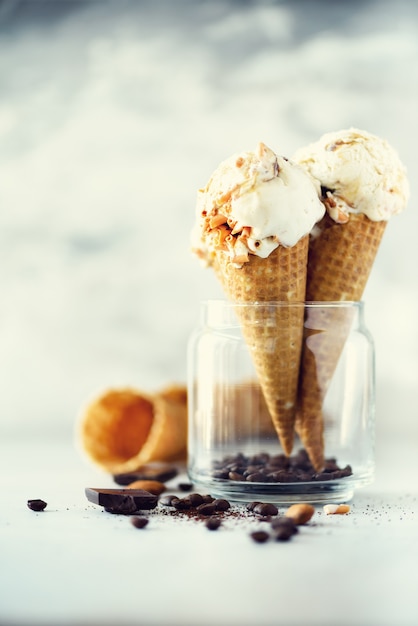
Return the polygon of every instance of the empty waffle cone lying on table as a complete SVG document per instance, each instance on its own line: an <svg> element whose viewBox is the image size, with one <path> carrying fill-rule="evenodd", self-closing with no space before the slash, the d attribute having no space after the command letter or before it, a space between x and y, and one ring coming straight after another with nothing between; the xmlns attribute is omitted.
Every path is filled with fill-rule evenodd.
<svg viewBox="0 0 418 626"><path fill-rule="evenodd" d="M196 224L193 234L193 250L207 265L213 267L227 297L236 308L237 314L271 418L285 454L290 455L293 447L297 389L303 330L303 303L305 296L308 235L314 225L323 215L325 210L318 196L318 189L307 174L299 167L260 143L255 151L236 154L219 164L205 188L198 193Z"/></svg>
<svg viewBox="0 0 418 626"><path fill-rule="evenodd" d="M79 428L80 446L91 460L105 470L113 474L133 472L148 463L164 461L185 460L187 450L187 392L184 386L173 385L155 394L149 394L140 390L129 388L108 390L91 402L82 413Z"/></svg>
<svg viewBox="0 0 418 626"><path fill-rule="evenodd" d="M89 459L106 471L112 474L131 473L150 463L184 461L187 454L187 388L181 385L172 385L155 394L149 394L137 389L128 388L107 390L94 399L83 411L80 419L78 435L81 446ZM228 401L230 420L230 426L244 438L251 428L251 410L256 411L261 436L271 435L274 430L258 383L250 380L241 385L231 386L228 390L218 393L219 401ZM217 424L218 430L222 429L223 424Z"/></svg>
<svg viewBox="0 0 418 626"><path fill-rule="evenodd" d="M313 230L310 238L307 277L306 300L314 302L335 302L360 301L366 285L389 218L403 210L407 202L409 191L405 170L394 150L384 141L364 131L352 129L324 135L318 142L298 151L294 158L320 183L326 215ZM302 356L296 429L316 469L321 470L324 463L323 418L323 402L339 360L352 324L352 310L347 307L319 307L309 309L305 327L304 349Z"/></svg>

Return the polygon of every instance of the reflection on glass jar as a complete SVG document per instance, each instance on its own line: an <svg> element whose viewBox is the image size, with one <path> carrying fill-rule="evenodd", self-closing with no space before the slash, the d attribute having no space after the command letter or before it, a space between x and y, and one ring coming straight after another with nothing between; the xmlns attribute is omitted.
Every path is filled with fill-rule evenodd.
<svg viewBox="0 0 418 626"><path fill-rule="evenodd" d="M320 503L346 501L352 497L355 488L372 481L374 470L374 422L375 406L373 341L364 324L364 304L359 302L323 303L275 303L235 304L223 301L209 301L202 304L201 323L190 339L188 359L189 369L188 391L189 403L188 467L191 480L214 493L239 501L256 500L283 502L307 501Z"/></svg>

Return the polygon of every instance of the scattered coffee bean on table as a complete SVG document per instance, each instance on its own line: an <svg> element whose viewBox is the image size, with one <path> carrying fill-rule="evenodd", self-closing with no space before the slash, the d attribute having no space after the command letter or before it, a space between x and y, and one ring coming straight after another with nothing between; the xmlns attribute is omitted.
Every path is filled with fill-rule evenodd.
<svg viewBox="0 0 418 626"><path fill-rule="evenodd" d="M269 540L270 536L268 532L262 531L255 531L251 533L250 534L250 538L257 543L264 543Z"/></svg>
<svg viewBox="0 0 418 626"><path fill-rule="evenodd" d="M192 490L194 484L186 482L182 482L178 484L178 488L180 491L187 492Z"/></svg>
<svg viewBox="0 0 418 626"><path fill-rule="evenodd" d="M131 520L131 524L136 528L141 529L145 528L145 526L147 526L149 522L148 518L137 516L133 516L129 519Z"/></svg>
<svg viewBox="0 0 418 626"><path fill-rule="evenodd" d="M323 471L317 472L312 465L305 450L301 449L295 455L288 457L283 454L271 455L267 453L262 453L251 456L247 456L242 453L225 457L220 461L214 462L212 471L210 473L213 478L224 480L270 483L282 483L326 481L339 479L353 475L350 464L341 469L334 458L326 459Z"/></svg>
<svg viewBox="0 0 418 626"><path fill-rule="evenodd" d="M254 508L253 507L253 512L258 514L264 517L270 516L274 516L278 515L278 510L277 508L274 504L270 503L263 503L259 502L261 503L256 504Z"/></svg>
<svg viewBox="0 0 418 626"><path fill-rule="evenodd" d="M47 506L47 503L41 499L32 499L27 501L27 505L29 509L36 512L40 512L44 510Z"/></svg>
<svg viewBox="0 0 418 626"><path fill-rule="evenodd" d="M280 530L284 528L288 529L292 533L290 534L295 534L299 532L299 530L292 518L282 515L275 518L271 521L271 528L274 530Z"/></svg>
<svg viewBox="0 0 418 626"><path fill-rule="evenodd" d="M179 500L179 497L173 494L167 494L159 499L160 504L164 506L173 507L175 502Z"/></svg>
<svg viewBox="0 0 418 626"><path fill-rule="evenodd" d="M221 523L221 521L219 518L215 517L210 517L206 520L205 525L209 530L216 530L220 527Z"/></svg>
<svg viewBox="0 0 418 626"><path fill-rule="evenodd" d="M274 537L276 541L288 541L293 535L294 534L291 529L288 528L284 526L276 528L274 533Z"/></svg>

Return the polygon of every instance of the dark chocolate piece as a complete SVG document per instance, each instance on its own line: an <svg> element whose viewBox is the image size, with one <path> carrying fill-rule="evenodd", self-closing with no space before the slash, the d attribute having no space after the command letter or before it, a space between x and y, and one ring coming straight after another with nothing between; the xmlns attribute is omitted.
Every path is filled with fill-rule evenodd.
<svg viewBox="0 0 418 626"><path fill-rule="evenodd" d="M154 509L157 505L159 497L144 490L138 489L110 489L86 488L85 493L88 500L93 503L103 507L110 512L126 514L130 514L140 510L147 510Z"/></svg>

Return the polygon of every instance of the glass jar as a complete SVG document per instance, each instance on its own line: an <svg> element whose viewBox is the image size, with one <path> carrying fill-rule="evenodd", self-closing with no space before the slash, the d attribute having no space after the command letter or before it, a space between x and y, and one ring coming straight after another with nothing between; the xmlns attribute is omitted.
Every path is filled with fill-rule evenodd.
<svg viewBox="0 0 418 626"><path fill-rule="evenodd" d="M372 339L364 324L364 304L360 302L314 302L290 304L281 302L235 304L225 301L202 302L200 326L191 336L188 349L188 470L191 481L215 495L237 501L269 501L279 503L306 501L314 503L341 502L350 500L356 487L370 483L374 474L375 391L374 347ZM293 440L283 448L282 421ZM276 406L286 408L286 416L275 415ZM286 382L290 373L293 383Z"/></svg>

